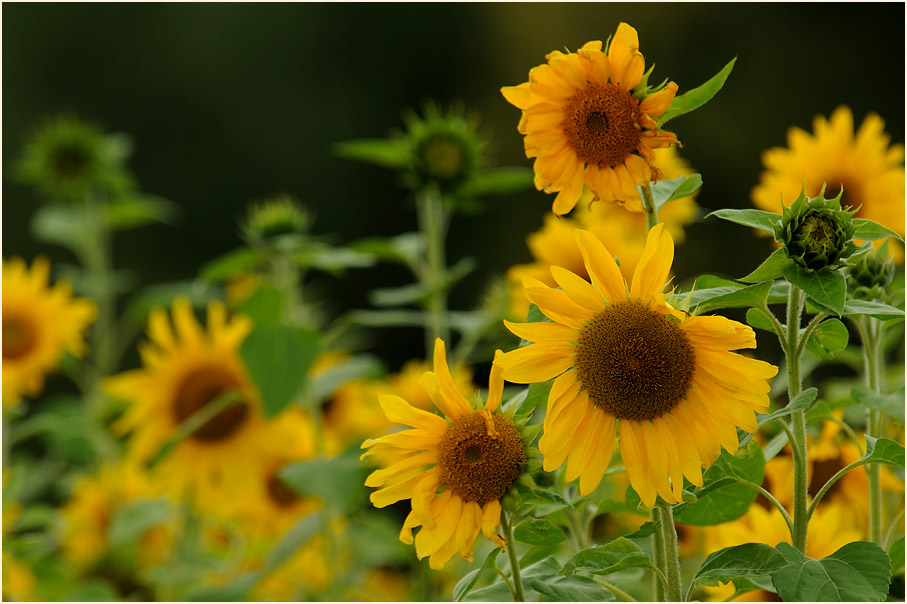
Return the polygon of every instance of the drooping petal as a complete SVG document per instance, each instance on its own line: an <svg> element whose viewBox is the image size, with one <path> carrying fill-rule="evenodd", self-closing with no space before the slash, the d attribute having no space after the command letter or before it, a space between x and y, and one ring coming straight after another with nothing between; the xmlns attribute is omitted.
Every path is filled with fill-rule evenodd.
<svg viewBox="0 0 907 604"><path fill-rule="evenodd" d="M488 397L487 398L485 408L489 413L494 412L499 406L502 399L504 383L503 372L503 368L500 363L500 361L504 353L500 350L496 350L489 377Z"/></svg>
<svg viewBox="0 0 907 604"><path fill-rule="evenodd" d="M414 407L400 397L395 395L381 394L378 398L381 407L389 421L407 425L422 429L435 434L443 434L447 428L447 423L441 417Z"/></svg>
<svg viewBox="0 0 907 604"><path fill-rule="evenodd" d="M652 298L652 294L660 292L667 280L673 260L674 252L673 240L669 232L664 229L664 224L660 223L649 231L644 252L634 272L630 290L630 298L647 302Z"/></svg>

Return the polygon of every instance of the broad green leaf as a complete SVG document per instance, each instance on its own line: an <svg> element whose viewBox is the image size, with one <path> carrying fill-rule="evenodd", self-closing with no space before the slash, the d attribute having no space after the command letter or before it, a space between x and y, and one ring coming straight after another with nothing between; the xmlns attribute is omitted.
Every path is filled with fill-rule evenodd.
<svg viewBox="0 0 907 604"><path fill-rule="evenodd" d="M889 237L893 237L903 243L904 240L898 233L882 225L867 219L862 219L854 218L853 223L856 227L853 237L856 239L871 240L883 239Z"/></svg>
<svg viewBox="0 0 907 604"><path fill-rule="evenodd" d="M886 413L903 424L904 422L904 387L892 394L881 394L862 384L853 388L849 393L857 403L861 403L872 409Z"/></svg>
<svg viewBox="0 0 907 604"><path fill-rule="evenodd" d="M453 600L460 603L470 592L483 574L487 576L492 576L496 573L493 570L497 557L501 552L500 548L495 547L488 554L482 564L479 568L468 573L455 585L453 592Z"/></svg>
<svg viewBox="0 0 907 604"><path fill-rule="evenodd" d="M337 510L351 510L361 506L366 500L367 488L363 485L368 470L360 461L356 450L338 457L330 458L319 457L314 459L285 465L278 473L281 480L294 491L303 496L318 496L331 503Z"/></svg>
<svg viewBox="0 0 907 604"><path fill-rule="evenodd" d="M750 274L740 279L740 281L748 283L759 283L765 281L770 281L782 276L785 269L792 265L794 261L787 257L785 251L780 248L772 253L765 261Z"/></svg>
<svg viewBox="0 0 907 604"><path fill-rule="evenodd" d="M808 300L818 307L832 314L842 316L845 310L846 288L846 278L842 273L838 272L825 271L820 273L809 271L794 265L787 268L784 272L784 276L789 282L803 290Z"/></svg>
<svg viewBox="0 0 907 604"><path fill-rule="evenodd" d="M85 234L90 231L87 218L79 206L48 204L39 207L32 216L30 223L30 233L36 240L62 246L79 254L86 247Z"/></svg>
<svg viewBox="0 0 907 604"><path fill-rule="evenodd" d="M671 201L692 195L702 187L702 178L700 174L694 174L689 177L683 176L670 180L661 181L653 185L651 189L653 200L657 211Z"/></svg>
<svg viewBox="0 0 907 604"><path fill-rule="evenodd" d="M698 587L707 586L717 586L720 582L737 581L744 579L752 581L771 574L787 563L784 558L769 545L758 543L749 543L741 545L730 547L711 553L702 564L693 580L693 585Z"/></svg>
<svg viewBox="0 0 907 604"><path fill-rule="evenodd" d="M754 285L747 286L732 292L722 294L703 300L696 305L694 314L698 314L724 308L754 307L763 308L766 306L766 300L772 285L772 281L767 281Z"/></svg>
<svg viewBox="0 0 907 604"><path fill-rule="evenodd" d="M358 240L348 245L349 249L374 256L382 259L401 263L413 266L418 264L425 251L425 241L423 235L419 233L405 233L389 238L368 238Z"/></svg>
<svg viewBox="0 0 907 604"><path fill-rule="evenodd" d="M172 510L169 501L163 499L141 499L131 502L116 509L108 530L108 538L112 548L128 542L137 542L146 531L156 526L163 525L170 516Z"/></svg>
<svg viewBox="0 0 907 604"><path fill-rule="evenodd" d="M844 311L844 315L848 316L863 315L867 315L881 320L902 319L905 315L905 311L890 305L876 301L867 301L851 299L846 301Z"/></svg>
<svg viewBox="0 0 907 604"><path fill-rule="evenodd" d="M567 537L562 529L549 520L542 518L528 518L515 527L513 534L515 540L532 545L543 545L556 544L561 542Z"/></svg>
<svg viewBox="0 0 907 604"><path fill-rule="evenodd" d="M768 421L787 416L797 411L807 411L818 396L818 390L814 386L801 392L797 395L784 407L771 413L764 415L757 415L757 419L760 426L764 425Z"/></svg>
<svg viewBox="0 0 907 604"><path fill-rule="evenodd" d="M465 601L494 602L506 602L511 601L513 597L509 588L503 581L498 581L489 586L473 590L465 596ZM527 599L531 597L530 593L525 593ZM524 580L524 586L527 583Z"/></svg>
<svg viewBox="0 0 907 604"><path fill-rule="evenodd" d="M643 524L635 531L625 536L628 539L639 539L648 537L652 535L660 529L661 523L656 521L648 521Z"/></svg>
<svg viewBox="0 0 907 604"><path fill-rule="evenodd" d="M265 414L269 417L273 417L298 395L306 379L308 369L319 350L319 339L317 334L302 327L283 325L276 325L254 330L244 340L239 351L253 381L259 389Z"/></svg>
<svg viewBox="0 0 907 604"><path fill-rule="evenodd" d="M889 549L889 554L891 565L892 575L903 574L905 566L905 538L901 537L892 544Z"/></svg>
<svg viewBox="0 0 907 604"><path fill-rule="evenodd" d="M743 286L735 281L707 274L703 274L696 278L695 283L695 288L700 290L724 287L730 287L736 289L742 288Z"/></svg>
<svg viewBox="0 0 907 604"><path fill-rule="evenodd" d="M775 330L774 326L766 315L756 308L751 308L747 310L746 317L746 322L753 328L767 331L775 334Z"/></svg>
<svg viewBox="0 0 907 604"><path fill-rule="evenodd" d="M131 194L130 196L112 201L106 208L108 226L113 230L134 228L153 223L171 224L179 213L180 207L172 202L163 198L142 194Z"/></svg>
<svg viewBox="0 0 907 604"><path fill-rule="evenodd" d="M284 315L285 301L283 293L275 286L269 283L261 283L255 290L252 295L240 304L237 310L250 318L257 329L273 327L280 323Z"/></svg>
<svg viewBox="0 0 907 604"><path fill-rule="evenodd" d="M780 214L773 213L754 209L722 209L711 212L706 218L713 216L732 222L764 231L774 235L775 227L779 222L781 218Z"/></svg>
<svg viewBox="0 0 907 604"><path fill-rule="evenodd" d="M545 408L553 382L553 379L545 382L530 384L528 388L528 394L525 400L515 411L514 416L526 414L539 407Z"/></svg>
<svg viewBox="0 0 907 604"><path fill-rule="evenodd" d="M358 566L368 568L384 565L407 565L412 559L412 547L406 545L399 540L400 524L397 520L376 510L367 509L351 518L347 534L356 536L356 546L351 553Z"/></svg>
<svg viewBox="0 0 907 604"><path fill-rule="evenodd" d="M718 73L703 84L673 99L668 109L658 120L659 128L671 119L699 108L713 98L722 87L733 69L736 61L736 56Z"/></svg>
<svg viewBox="0 0 907 604"><path fill-rule="evenodd" d="M703 475L704 486L693 490L693 494L699 498L695 504L683 503L675 507L675 517L678 522L700 526L719 524L737 519L744 515L757 496L757 492L749 486L735 483L735 479L740 479L761 485L764 478L765 460L761 449L755 441L750 441L745 449L740 450L732 457L727 451L723 451L716 461Z"/></svg>
<svg viewBox="0 0 907 604"><path fill-rule="evenodd" d="M774 283L771 290L767 301L770 304L782 304L787 302L789 294L790 284L784 280L779 280Z"/></svg>
<svg viewBox="0 0 907 604"><path fill-rule="evenodd" d="M807 348L822 359L830 360L834 358L835 354L846 348L849 342L850 335L845 325L840 320L833 318L825 320L816 327L811 333L807 342Z"/></svg>
<svg viewBox="0 0 907 604"><path fill-rule="evenodd" d="M876 545L866 542L853 542L844 546L829 556L820 560L809 558L787 543L779 543L774 550L784 558L787 565L771 573L778 595L785 601L839 602L862 601L881 601L887 597L891 570L888 555Z"/></svg>
<svg viewBox="0 0 907 604"><path fill-rule="evenodd" d="M515 193L532 188L533 186L534 173L531 169L523 167L503 167L484 170L475 176L464 188L464 193L472 196L493 195L499 195Z"/></svg>
<svg viewBox="0 0 907 604"><path fill-rule="evenodd" d="M262 574L259 570L241 575L225 585L216 587L202 587L191 592L188 597L189 601L202 602L228 602L249 601L249 594L256 584L262 578Z"/></svg>
<svg viewBox="0 0 907 604"><path fill-rule="evenodd" d="M656 568L650 556L646 553L635 543L623 537L619 537L605 545L589 548L578 553L568 560L559 573L563 575L571 575L579 572L583 572L600 575L606 575L618 572L628 568L644 568L651 569Z"/></svg>
<svg viewBox="0 0 907 604"><path fill-rule="evenodd" d="M553 580L545 577L528 579L529 586L545 596L541 601L569 602L616 601L614 594L608 589L589 578L581 576L570 576L566 577L558 577Z"/></svg>
<svg viewBox="0 0 907 604"><path fill-rule="evenodd" d="M361 139L334 144L334 151L338 156L393 169L406 169L411 167L413 159L410 143L403 139Z"/></svg>
<svg viewBox="0 0 907 604"><path fill-rule="evenodd" d="M353 379L366 378L379 378L383 372L382 363L376 358L369 355L356 355L355 357L344 360L326 370L318 376L310 376L309 392L316 402L324 400L334 393L340 386Z"/></svg>
<svg viewBox="0 0 907 604"><path fill-rule="evenodd" d="M376 264L377 256L345 247L319 246L299 253L294 258L297 264L302 267L309 267L333 274L340 274L348 268L367 268Z"/></svg>
<svg viewBox="0 0 907 604"><path fill-rule="evenodd" d="M204 279L211 282L225 282L241 273L251 271L265 261L264 253L253 248L241 247L225 254L204 265L200 270L200 276Z"/></svg>
<svg viewBox="0 0 907 604"><path fill-rule="evenodd" d="M903 468L905 461L905 450L903 446L893 440L885 438L876 438L865 434L866 446L866 451L863 457L858 461L868 463L881 463L898 466Z"/></svg>

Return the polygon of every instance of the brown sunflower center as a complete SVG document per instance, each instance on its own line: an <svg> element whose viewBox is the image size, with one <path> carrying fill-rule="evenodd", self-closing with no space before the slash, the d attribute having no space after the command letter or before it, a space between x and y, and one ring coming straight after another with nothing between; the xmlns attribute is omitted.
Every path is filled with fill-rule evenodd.
<svg viewBox="0 0 907 604"><path fill-rule="evenodd" d="M652 310L638 301L619 302L595 316L580 333L576 349L576 370L581 385L587 391L594 404L617 418L638 421L656 418L669 411L687 394L695 368L693 350L684 333L673 319Z"/></svg>
<svg viewBox="0 0 907 604"><path fill-rule="evenodd" d="M579 159L588 164L596 164L600 167L612 167L621 163L637 149L641 139L642 129L639 122L639 102L632 94L616 85L610 83L605 85L591 84L574 94L568 101L564 111L565 118L561 126L569 144L576 153Z"/></svg>
<svg viewBox="0 0 907 604"><path fill-rule="evenodd" d="M205 367L188 374L177 388L172 407L173 416L177 423L181 423L202 409L224 392L241 387L237 377L227 369L219 367ZM241 401L233 404L215 414L191 434L190 438L208 443L226 439L235 433L243 424L249 413L249 406L247 402Z"/></svg>
<svg viewBox="0 0 907 604"><path fill-rule="evenodd" d="M21 317L10 315L12 316L4 316L2 322L2 356L4 360L16 360L26 356L33 348L37 340L37 335L33 326L28 321Z"/></svg>
<svg viewBox="0 0 907 604"><path fill-rule="evenodd" d="M481 505L504 495L513 485L520 473L520 465L526 458L519 432L511 420L500 414L491 414L493 430L489 430L485 412L478 411L461 417L450 424L439 445L439 467L441 481L465 502L476 502Z"/></svg>
<svg viewBox="0 0 907 604"><path fill-rule="evenodd" d="M282 508L290 507L299 500L299 496L290 488L286 484L278 475L276 471L268 477L266 487L268 496L274 504Z"/></svg>

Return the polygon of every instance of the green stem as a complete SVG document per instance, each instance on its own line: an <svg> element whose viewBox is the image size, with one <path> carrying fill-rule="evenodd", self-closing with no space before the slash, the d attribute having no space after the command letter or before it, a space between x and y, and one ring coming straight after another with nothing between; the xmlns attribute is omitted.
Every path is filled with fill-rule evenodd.
<svg viewBox="0 0 907 604"><path fill-rule="evenodd" d="M809 517L807 511L808 485L807 445L805 411L797 411L791 414L791 426L792 446L799 450L799 455L794 455L793 529L791 535L793 546L805 554ZM788 385L789 401L794 399L802 390L802 379L800 369L800 355L802 351L800 344L800 325L804 299L802 290L790 283L787 313L786 338Z"/></svg>
<svg viewBox="0 0 907 604"><path fill-rule="evenodd" d="M441 195L435 188L428 188L422 191L417 202L420 228L426 242L426 263L420 276L423 284L428 292L426 307L428 314L426 325L426 356L430 357L434 349L434 342L437 337L449 343L449 335L446 323L447 304L446 289L444 285L445 269L445 243L447 227L447 218Z"/></svg>
<svg viewBox="0 0 907 604"><path fill-rule="evenodd" d="M665 602L665 590L667 583L667 579L662 571L665 567L665 557L664 540L661 527L653 533L653 549L654 563L657 573L653 578L654 601ZM650 511L652 521L660 524L662 521L658 508L652 508Z"/></svg>
<svg viewBox="0 0 907 604"><path fill-rule="evenodd" d="M772 312L768 308L760 307L756 307L756 310L760 311L772 324L776 334L778 334L780 344L786 357L788 354L786 338L781 334L784 334L784 328Z"/></svg>
<svg viewBox="0 0 907 604"><path fill-rule="evenodd" d="M888 551L893 537L899 521L904 517L905 511L902 509L892 522L886 534L883 547L884 550Z"/></svg>
<svg viewBox="0 0 907 604"><path fill-rule="evenodd" d="M525 597L519 563L515 549L515 542L512 531L511 520L508 516L507 512L502 509L501 520L502 526L507 544L507 552L510 563L513 586L512 592L514 601L525 602Z"/></svg>
<svg viewBox="0 0 907 604"><path fill-rule="evenodd" d="M819 504L819 503L830 488L841 478L848 472L857 467L867 463L863 460L858 460L841 469L827 481L816 495L810 505L807 513L808 517L812 516Z"/></svg>
<svg viewBox="0 0 907 604"><path fill-rule="evenodd" d="M881 359L882 323L875 318L864 316L859 323L861 337L863 341L864 361L864 379L868 387L876 393L882 393L882 374ZM878 545L882 546L882 534L883 518L881 480L880 474L881 468L877 462L868 465L866 469L869 483L869 540ZM876 437L881 436L882 413L876 410L867 409L867 420L866 431L868 435Z"/></svg>
<svg viewBox="0 0 907 604"><path fill-rule="evenodd" d="M761 494L779 510L787 525L788 525L789 531L793 532L793 523L791 518L787 511L781 503L768 491L758 484L746 480L740 479L736 481L740 484L748 486L759 492Z"/></svg>
<svg viewBox="0 0 907 604"><path fill-rule="evenodd" d="M647 226L647 230L650 230L658 224L658 211L652 198L651 187L649 183L648 183L642 187L643 195L643 206L646 217Z"/></svg>
<svg viewBox="0 0 907 604"><path fill-rule="evenodd" d="M824 313L820 313L813 318L807 326L800 338L799 346L796 352L798 358L802 357L805 348L809 337L814 330L828 315Z"/></svg>
<svg viewBox="0 0 907 604"><path fill-rule="evenodd" d="M631 595L612 584L596 577L592 576L592 580L613 592L620 601L631 602L636 602L637 600Z"/></svg>
<svg viewBox="0 0 907 604"><path fill-rule="evenodd" d="M88 228L85 234L85 244L81 258L88 274L89 293L94 298L97 308L97 316L92 333L92 356L94 360L93 373L89 382L93 385L102 377L110 374L113 369L113 350L115 303L114 293L111 288L112 280L110 233L102 212L102 204L93 196L88 196L85 201L84 209Z"/></svg>
<svg viewBox="0 0 907 604"><path fill-rule="evenodd" d="M672 508L668 506L656 508L661 520L659 531L662 535L662 539L664 546L664 572L667 583L665 587L665 601L672 602L680 602L683 596L682 589L679 557L678 552L677 534L674 523Z"/></svg>

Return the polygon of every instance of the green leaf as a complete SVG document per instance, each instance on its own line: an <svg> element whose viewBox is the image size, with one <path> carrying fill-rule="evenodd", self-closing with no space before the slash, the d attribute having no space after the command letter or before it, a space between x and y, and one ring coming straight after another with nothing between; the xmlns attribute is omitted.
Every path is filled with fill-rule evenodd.
<svg viewBox="0 0 907 604"><path fill-rule="evenodd" d="M803 290L808 300L821 309L838 316L843 316L845 308L846 290L846 278L842 273L829 271L817 272L802 269L795 264L784 270L784 277L792 284Z"/></svg>
<svg viewBox="0 0 907 604"><path fill-rule="evenodd" d="M703 475L703 486L692 490L698 501L692 504L684 503L675 506L675 517L678 522L700 526L719 524L737 519L744 515L757 496L757 492L749 486L736 483L738 478L761 486L764 476L765 461L762 451L756 442L750 441L745 449L740 449L734 457L724 450L716 461Z"/></svg>
<svg viewBox="0 0 907 604"><path fill-rule="evenodd" d="M528 582L529 586L545 596L541 601L570 602L616 601L614 594L608 589L589 578L581 576L569 576L567 577L559 577L553 581L547 578L530 578Z"/></svg>
<svg viewBox="0 0 907 604"><path fill-rule="evenodd" d="M132 194L128 197L114 200L105 208L108 226L113 230L120 230L134 228L154 223L171 224L179 213L180 207L172 202L163 198L142 194Z"/></svg>
<svg viewBox="0 0 907 604"><path fill-rule="evenodd" d="M108 602L121 600L121 595L117 593L117 589L106 580L97 578L87 578L82 582L74 586L72 590L67 593L65 600L75 602Z"/></svg>
<svg viewBox="0 0 907 604"><path fill-rule="evenodd" d="M853 542L844 546L829 556L820 560L809 558L787 543L779 543L775 549L788 564L771 574L778 594L785 601L841 602L860 601L881 601L887 597L891 570L888 555L876 545L866 542Z"/></svg>
<svg viewBox="0 0 907 604"><path fill-rule="evenodd" d="M684 94L674 98L668 109L658 120L659 127L671 119L699 108L713 98L722 87L733 69L736 61L736 56L721 71L706 82L698 87L690 90Z"/></svg>
<svg viewBox="0 0 907 604"><path fill-rule="evenodd" d="M503 167L484 170L478 174L464 187L463 192L468 195L478 196L487 195L502 195L516 193L533 187L534 172L530 168L520 167Z"/></svg>
<svg viewBox="0 0 907 604"><path fill-rule="evenodd" d="M759 229L774 235L775 227L779 222L781 218L779 214L753 209L722 209L711 212L706 218L713 216L748 227Z"/></svg>
<svg viewBox="0 0 907 604"><path fill-rule="evenodd" d="M566 536L562 529L549 520L542 518L539 519L530 517L525 520L515 527L513 535L516 540L531 545L547 545L560 543L565 540Z"/></svg>
<svg viewBox="0 0 907 604"><path fill-rule="evenodd" d="M876 438L868 435L864 435L866 442L866 451L863 457L857 461L868 463L881 463L898 466L903 468L905 461L905 451L904 447L895 441L885 438Z"/></svg>
<svg viewBox="0 0 907 604"><path fill-rule="evenodd" d="M410 144L405 139L361 139L334 144L334 151L338 156L392 169L407 169L411 167L413 159Z"/></svg>
<svg viewBox="0 0 907 604"><path fill-rule="evenodd" d="M376 264L377 256L345 247L318 246L302 251L293 258L300 267L309 267L333 274L339 274L349 268L367 268Z"/></svg>
<svg viewBox="0 0 907 604"><path fill-rule="evenodd" d="M806 344L808 349L821 358L828 360L833 359L836 353L846 348L849 342L850 335L845 325L840 320L833 318L825 320L821 323L812 331Z"/></svg>
<svg viewBox="0 0 907 604"><path fill-rule="evenodd" d="M526 321L530 323L535 322L540 322L551 321L547 316L543 314L536 304L530 303ZM520 342L522 346L524 341L528 346L528 342L524 340Z"/></svg>
<svg viewBox="0 0 907 604"><path fill-rule="evenodd" d="M785 251L780 248L772 253L763 263L748 275L740 279L740 281L750 283L757 283L765 281L770 281L782 276L785 269L794 264L793 260L787 257Z"/></svg>
<svg viewBox="0 0 907 604"><path fill-rule="evenodd" d="M256 328L270 328L279 324L284 314L285 300L283 293L275 286L269 283L262 283L257 287L250 297L239 306L238 311L248 316Z"/></svg>
<svg viewBox="0 0 907 604"><path fill-rule="evenodd" d="M143 326L151 309L156 307L169 308L175 297L180 296L188 298L193 307L197 309L204 309L210 301L222 299L224 295L222 288L200 280L181 281L159 284L146 287L132 295L124 311L124 316L134 324Z"/></svg>
<svg viewBox="0 0 907 604"><path fill-rule="evenodd" d="M703 300L696 305L694 314L698 314L724 308L731 308L748 307L765 308L768 295L772 285L772 281L767 281L754 285L750 285L731 292L722 294Z"/></svg>
<svg viewBox="0 0 907 604"><path fill-rule="evenodd" d="M635 531L625 536L628 539L639 539L649 537L659 530L661 523L654 521L649 521L644 523Z"/></svg>
<svg viewBox="0 0 907 604"><path fill-rule="evenodd" d="M204 279L211 282L225 282L242 273L251 271L264 262L265 258L263 252L251 248L243 247L227 253L205 264L200 270L200 276Z"/></svg>
<svg viewBox="0 0 907 604"><path fill-rule="evenodd" d="M580 572L602 575L612 574L630 568L638 568L655 569L654 564L650 556L646 553L635 543L623 537L619 537L605 545L589 548L578 553L568 560L559 573L563 575L570 575Z"/></svg>
<svg viewBox="0 0 907 604"><path fill-rule="evenodd" d="M899 308L877 301L867 301L851 299L846 301L844 310L844 314L848 316L861 315L867 315L882 320L899 319L904 318L905 312Z"/></svg>
<svg viewBox="0 0 907 604"><path fill-rule="evenodd" d="M905 538L901 537L892 544L889 549L889 554L891 565L892 575L903 574L905 566Z"/></svg>
<svg viewBox="0 0 907 604"><path fill-rule="evenodd" d="M818 396L818 390L814 386L801 392L797 395L784 407L769 414L763 415L757 415L757 419L760 426L772 420L790 415L797 411L807 411Z"/></svg>
<svg viewBox="0 0 907 604"><path fill-rule="evenodd" d="M493 570L497 557L501 552L500 548L495 547L488 554L480 567L464 576L455 586L453 592L453 600L460 603L466 597L476 584L483 573L487 576L495 574Z"/></svg>
<svg viewBox="0 0 907 604"><path fill-rule="evenodd" d="M264 412L268 417L272 417L282 410L299 392L305 382L308 369L319 350L319 339L317 334L302 327L283 325L274 325L252 331L241 344L240 352L252 379L257 386L261 395Z"/></svg>
<svg viewBox="0 0 907 604"><path fill-rule="evenodd" d="M349 244L348 248L359 252L368 254L386 260L414 266L419 264L425 252L425 239L420 233L404 233L391 238L371 238L361 239Z"/></svg>
<svg viewBox="0 0 907 604"><path fill-rule="evenodd" d="M873 240L883 239L889 237L893 237L903 243L904 239L896 232L882 225L867 219L854 218L852 221L856 228L853 235L854 239Z"/></svg>
<svg viewBox="0 0 907 604"><path fill-rule="evenodd" d="M171 506L166 499L139 499L116 509L109 528L108 537L111 547L115 547L130 542L137 542L146 531L156 526L163 525L171 515Z"/></svg>
<svg viewBox="0 0 907 604"><path fill-rule="evenodd" d="M80 207L67 205L42 205L34 213L30 222L30 232L33 238L42 242L58 245L79 253L87 246L86 236L90 231L87 218Z"/></svg>
<svg viewBox="0 0 907 604"><path fill-rule="evenodd" d="M363 378L378 378L383 375L383 366L377 358L367 355L356 355L355 357L342 361L336 365L332 366L321 374L311 379L310 384L310 392L315 401L323 401L334 393L340 386L351 380Z"/></svg>
<svg viewBox="0 0 907 604"><path fill-rule="evenodd" d="M540 406L544 408L547 403L548 397L554 380L549 381L530 384L528 388L528 394L526 398L515 411L514 415L517 416L529 413Z"/></svg>
<svg viewBox="0 0 907 604"><path fill-rule="evenodd" d="M753 328L775 333L775 329L774 326L766 315L756 308L751 308L747 310L746 317L746 322Z"/></svg>
<svg viewBox="0 0 907 604"><path fill-rule="evenodd" d="M395 287L380 288L372 290L369 294L369 301L376 306L401 306L418 302L428 297L429 293L425 285L418 283L414 283L403 286Z"/></svg>
<svg viewBox="0 0 907 604"><path fill-rule="evenodd" d="M336 510L351 510L361 506L366 500L367 489L364 485L365 476L368 471L359 460L358 452L354 451L334 458L320 458L287 464L278 473L281 480L289 487L302 496L318 496L331 503Z"/></svg>
<svg viewBox="0 0 907 604"><path fill-rule="evenodd" d="M786 564L784 558L769 545L758 543L749 543L741 545L725 548L709 555L702 564L693 580L693 585L698 587L705 586L717 586L719 582L738 581L745 579L753 581L770 574Z"/></svg>
<svg viewBox="0 0 907 604"><path fill-rule="evenodd" d="M652 195L656 210L658 211L669 202L678 199L692 195L701 188L703 182L701 175L697 173L690 176L681 176L671 180L661 181L653 185L651 189Z"/></svg>

